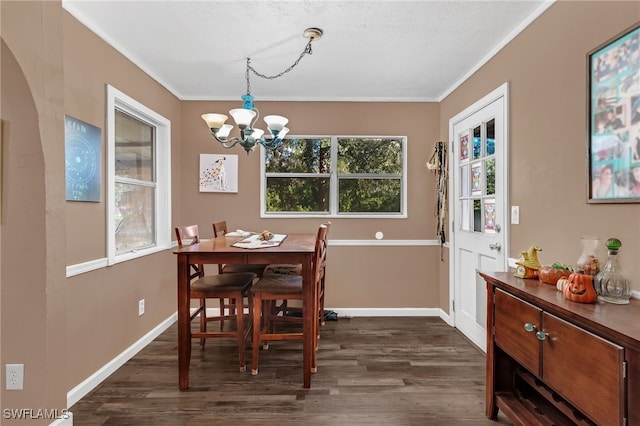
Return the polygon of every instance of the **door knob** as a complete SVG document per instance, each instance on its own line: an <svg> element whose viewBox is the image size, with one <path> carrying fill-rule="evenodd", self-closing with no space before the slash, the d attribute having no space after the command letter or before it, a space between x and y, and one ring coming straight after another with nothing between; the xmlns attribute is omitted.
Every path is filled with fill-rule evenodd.
<svg viewBox="0 0 640 426"><path fill-rule="evenodd" d="M500 251L501 249L501 244L498 242L499 243L495 243L489 244L489 247L491 250L495 250Z"/></svg>

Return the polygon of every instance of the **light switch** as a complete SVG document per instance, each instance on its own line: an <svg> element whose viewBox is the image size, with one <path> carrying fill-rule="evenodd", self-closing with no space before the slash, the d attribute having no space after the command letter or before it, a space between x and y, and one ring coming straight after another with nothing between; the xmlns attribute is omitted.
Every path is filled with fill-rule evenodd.
<svg viewBox="0 0 640 426"><path fill-rule="evenodd" d="M519 219L520 215L519 210L519 206L512 206L511 209L511 224L519 224Z"/></svg>

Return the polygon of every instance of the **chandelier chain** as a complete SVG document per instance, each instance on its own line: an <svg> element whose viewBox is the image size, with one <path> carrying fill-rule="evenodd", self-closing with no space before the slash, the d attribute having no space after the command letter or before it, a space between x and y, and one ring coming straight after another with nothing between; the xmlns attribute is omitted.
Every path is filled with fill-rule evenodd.
<svg viewBox="0 0 640 426"><path fill-rule="evenodd" d="M247 58L247 64L246 71L245 75L247 84L247 93L250 94L251 93L250 80L250 76L249 71L253 72L255 75L264 79L272 80L281 77L285 74L289 72L298 65L302 58L307 54L312 54L311 44L313 40L310 40L303 51L295 61L294 63L280 73L271 76L260 73L254 69L251 65L251 58Z"/></svg>

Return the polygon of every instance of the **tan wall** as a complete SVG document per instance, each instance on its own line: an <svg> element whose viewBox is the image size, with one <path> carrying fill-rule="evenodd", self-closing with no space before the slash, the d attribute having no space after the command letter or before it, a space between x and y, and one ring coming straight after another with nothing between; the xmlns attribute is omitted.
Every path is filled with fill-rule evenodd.
<svg viewBox="0 0 640 426"><path fill-rule="evenodd" d="M64 194L59 191L64 185L63 150L58 149L63 141L63 128L58 116L62 111L62 67L61 10L56 3L3 2L0 28L2 32L2 117L3 121L2 172L2 256L0 277L2 345L0 360L2 368L2 407L23 407L64 408L66 404L65 358L67 353L65 320L66 294L64 279ZM29 391L5 391L4 365L8 363L25 363L24 387ZM50 22L46 27L41 22Z"/></svg>
<svg viewBox="0 0 640 426"><path fill-rule="evenodd" d="M547 11L441 103L440 136L448 139L448 121L452 117L505 82L510 84L509 113L510 205L520 205L520 225L511 225L511 257L516 258L533 243L541 246L540 260L544 265L557 261L574 264L581 253L579 238L583 235L596 235L605 240L610 237L619 237L623 244L620 257L635 290L640 292L640 204L619 204L595 205L586 203L587 101L587 53L640 19L640 2L576 2L560 1L551 6ZM606 256L604 248L600 254L604 263ZM441 294L448 290L444 284Z"/></svg>
<svg viewBox="0 0 640 426"><path fill-rule="evenodd" d="M179 100L66 12L64 12L64 67L65 95L64 113L94 125L102 129L103 149L103 176L102 203L66 202L67 239L66 266L106 258L106 84L110 84L171 121L172 151L172 181L175 188L179 188L181 180L181 105ZM176 311L175 268L173 253L168 251L67 278L68 302L66 317L68 333L67 342L71 350L68 355L68 389L73 388ZM172 217L179 221L181 213L180 190L172 193L173 201ZM138 300L145 298L145 314L138 317Z"/></svg>

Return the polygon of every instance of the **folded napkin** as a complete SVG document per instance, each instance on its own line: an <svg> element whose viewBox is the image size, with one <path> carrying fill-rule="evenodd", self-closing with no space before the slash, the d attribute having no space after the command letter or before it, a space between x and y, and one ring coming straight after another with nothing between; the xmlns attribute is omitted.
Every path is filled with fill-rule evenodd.
<svg viewBox="0 0 640 426"><path fill-rule="evenodd" d="M232 232L230 232L226 233L225 236L232 237L247 237L253 234L255 234L249 231L244 231L240 229L237 230Z"/></svg>

